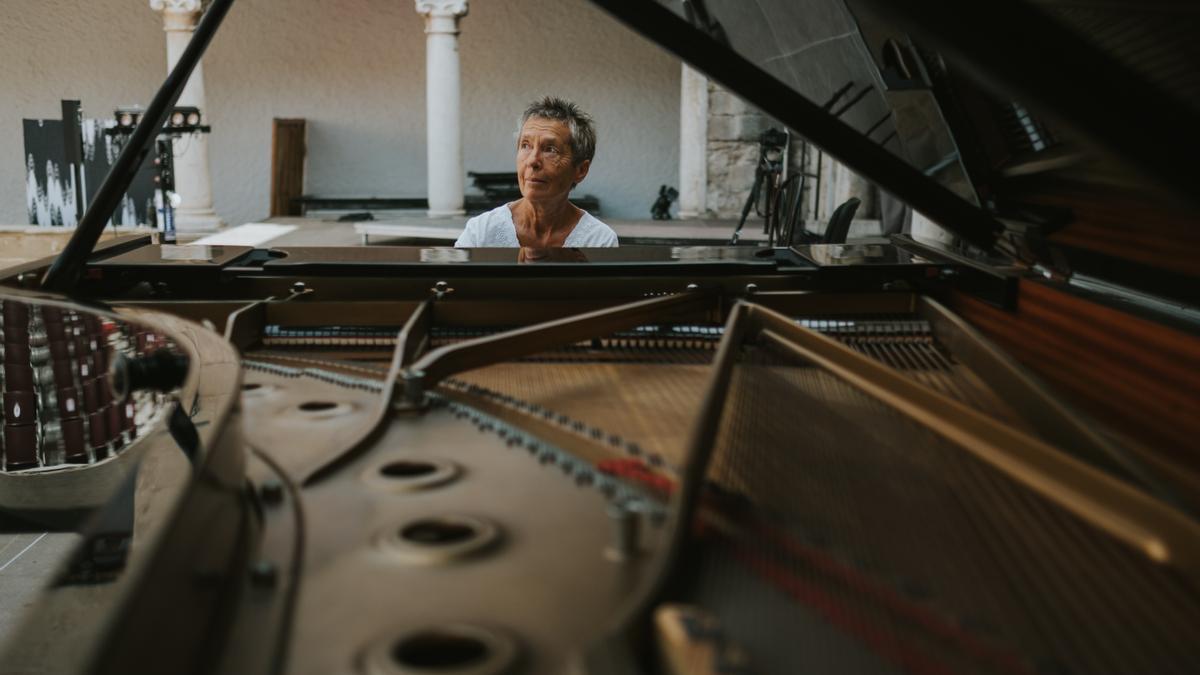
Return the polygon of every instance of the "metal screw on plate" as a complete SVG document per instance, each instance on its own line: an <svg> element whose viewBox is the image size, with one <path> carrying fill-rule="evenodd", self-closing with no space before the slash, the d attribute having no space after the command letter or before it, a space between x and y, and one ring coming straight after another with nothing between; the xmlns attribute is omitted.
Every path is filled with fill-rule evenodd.
<svg viewBox="0 0 1200 675"><path fill-rule="evenodd" d="M743 290L746 295L751 295L757 292L758 288L757 284L752 283L748 283Z"/></svg>
<svg viewBox="0 0 1200 675"><path fill-rule="evenodd" d="M281 481L274 478L270 478L263 481L259 488L259 493L262 500L265 504L274 505L278 504L283 500L284 492L284 487Z"/></svg>
<svg viewBox="0 0 1200 675"><path fill-rule="evenodd" d="M276 584L278 575L276 566L269 561L257 561L251 568L250 573L250 579L252 584L257 587L264 588L272 587Z"/></svg>
<svg viewBox="0 0 1200 675"><path fill-rule="evenodd" d="M700 289L699 285L694 283L691 283L686 285L685 290L690 291L695 291Z"/></svg>
<svg viewBox="0 0 1200 675"><path fill-rule="evenodd" d="M297 295L305 293L309 290L304 282L296 281L298 282L293 283L290 289L292 294Z"/></svg>
<svg viewBox="0 0 1200 675"><path fill-rule="evenodd" d="M433 288L429 289L435 294L437 300L450 293L454 292L454 289L448 285L447 281L437 281Z"/></svg>

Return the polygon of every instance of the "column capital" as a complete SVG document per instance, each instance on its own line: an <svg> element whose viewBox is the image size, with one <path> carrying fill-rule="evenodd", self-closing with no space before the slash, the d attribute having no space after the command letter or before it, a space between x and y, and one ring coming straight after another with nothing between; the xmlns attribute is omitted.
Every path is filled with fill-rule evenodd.
<svg viewBox="0 0 1200 675"><path fill-rule="evenodd" d="M162 12L193 13L197 13L201 11L204 4L203 0L149 0L149 5L152 10Z"/></svg>
<svg viewBox="0 0 1200 675"><path fill-rule="evenodd" d="M469 8L469 0L415 0L416 11L420 14L427 16L450 17L457 18L467 15Z"/></svg>
<svg viewBox="0 0 1200 675"><path fill-rule="evenodd" d="M164 20L164 30L171 31L192 31L205 4L204 0L149 0L149 5L152 10L162 13Z"/></svg>
<svg viewBox="0 0 1200 675"><path fill-rule="evenodd" d="M426 33L458 34L458 20L469 13L469 0L415 0L415 10L426 18Z"/></svg>

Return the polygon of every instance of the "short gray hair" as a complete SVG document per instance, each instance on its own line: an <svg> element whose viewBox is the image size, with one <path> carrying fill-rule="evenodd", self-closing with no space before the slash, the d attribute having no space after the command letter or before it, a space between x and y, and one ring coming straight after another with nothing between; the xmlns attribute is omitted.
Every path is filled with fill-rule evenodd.
<svg viewBox="0 0 1200 675"><path fill-rule="evenodd" d="M590 160L594 157L596 142L596 132L592 118L574 103L557 97L547 96L531 103L525 110L520 121L521 129L530 118L541 118L561 121L567 126L570 134L570 145L573 163L577 166L586 160Z"/></svg>

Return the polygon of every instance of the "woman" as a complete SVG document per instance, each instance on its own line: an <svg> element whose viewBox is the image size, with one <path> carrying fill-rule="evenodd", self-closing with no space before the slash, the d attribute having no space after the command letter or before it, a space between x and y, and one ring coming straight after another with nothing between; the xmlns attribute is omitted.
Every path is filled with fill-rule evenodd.
<svg viewBox="0 0 1200 675"><path fill-rule="evenodd" d="M591 119L574 104L554 97L547 97L530 105L523 115L517 143L517 175L522 198L470 219L455 245L459 247L516 247L547 248L568 247L585 248L618 246L618 240L614 230L568 201L569 191L586 177L594 154L595 132Z"/></svg>

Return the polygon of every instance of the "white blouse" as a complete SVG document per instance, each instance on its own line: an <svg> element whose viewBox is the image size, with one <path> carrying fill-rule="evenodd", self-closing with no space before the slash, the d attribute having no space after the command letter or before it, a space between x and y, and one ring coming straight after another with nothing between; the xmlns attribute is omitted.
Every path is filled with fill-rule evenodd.
<svg viewBox="0 0 1200 675"><path fill-rule="evenodd" d="M511 211L508 205L502 205L492 210L469 219L464 230L454 245L461 248L506 247L515 248L520 247ZM584 210L584 214L564 242L564 247L581 248L614 247L619 245L616 233L608 226Z"/></svg>

